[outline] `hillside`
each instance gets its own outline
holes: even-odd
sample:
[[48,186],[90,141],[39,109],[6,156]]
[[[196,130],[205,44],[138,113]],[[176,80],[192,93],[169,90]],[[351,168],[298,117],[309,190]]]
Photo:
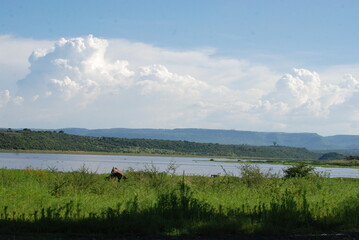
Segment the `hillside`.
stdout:
[[302,147],[312,150],[327,150],[350,149],[359,149],[359,135],[340,135],[325,137],[319,135],[315,133],[292,133],[270,132],[256,132],[248,131],[226,130],[194,129],[132,129],[124,128],[102,129],[96,129],[92,130],[81,128],[65,128],[67,129],[61,129],[67,133],[84,136],[105,137],[137,138],[171,140],[179,140],[203,143],[236,144],[244,144],[258,146],[266,146],[273,145],[274,142],[281,146]]
[[25,129],[23,130],[0,130],[0,149],[7,150],[47,150],[70,151],[110,152],[128,154],[163,154],[184,155],[207,156],[248,157],[282,158],[307,159],[317,159],[319,154],[311,152],[303,148],[298,148],[279,146],[259,146],[237,145],[225,145],[210,143],[199,143],[184,141],[154,140],[144,139],[112,138],[114,137],[90,137],[66,134],[62,132],[46,131],[33,131]]

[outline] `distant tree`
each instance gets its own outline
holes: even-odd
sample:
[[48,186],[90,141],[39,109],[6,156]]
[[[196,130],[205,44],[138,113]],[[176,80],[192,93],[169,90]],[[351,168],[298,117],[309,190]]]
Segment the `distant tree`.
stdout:
[[323,154],[321,157],[320,156],[318,160],[336,160],[343,159],[344,157],[343,155],[335,152],[331,152]]
[[276,146],[274,147],[278,146],[278,143],[276,141],[273,141],[273,146]]

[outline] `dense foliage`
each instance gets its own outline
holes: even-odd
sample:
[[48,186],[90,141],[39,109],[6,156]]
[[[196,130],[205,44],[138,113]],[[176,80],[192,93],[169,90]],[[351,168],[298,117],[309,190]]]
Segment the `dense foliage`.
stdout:
[[330,153],[326,153],[322,155],[319,159],[320,160],[337,160],[344,159],[344,155],[340,154],[336,152],[328,152]]
[[184,141],[177,141],[146,139],[134,139],[103,137],[89,137],[66,134],[62,132],[38,131],[32,131],[28,129],[15,131],[11,130],[4,130],[0,131],[0,149],[17,150],[47,150],[70,151],[110,152],[129,154],[163,154],[186,155],[211,156],[217,156],[238,157],[242,156],[253,157],[309,159],[317,159],[319,154],[311,152],[303,148],[297,148],[281,146],[259,146],[237,145],[224,145],[208,143],[199,143]]
[[306,165],[307,164],[302,163],[288,168],[284,170],[284,177],[287,178],[301,177],[305,177],[314,172],[314,167]]
[[178,176],[169,172],[160,173],[154,168],[141,172],[126,171],[127,181],[106,181],[105,176],[88,171],[85,167],[73,172],[62,173],[51,170],[37,170],[29,168],[24,170],[12,170],[0,169],[0,233],[5,234],[35,234],[44,233],[78,235],[82,234],[103,236],[115,234],[139,236],[170,235],[198,235],[259,234],[352,232],[359,231],[359,182],[354,179],[331,179],[311,175],[307,177],[286,179],[260,172],[255,168],[245,164],[240,170],[242,178],[227,175],[214,178],[199,176]]
[[354,156],[351,155],[344,158],[347,160],[359,160],[359,156]]

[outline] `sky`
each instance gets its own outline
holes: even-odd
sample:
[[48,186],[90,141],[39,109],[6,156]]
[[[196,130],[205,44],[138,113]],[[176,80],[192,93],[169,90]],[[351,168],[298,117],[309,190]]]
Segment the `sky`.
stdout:
[[344,134],[359,134],[359,0],[303,0],[299,1],[281,0],[200,0],[196,1],[136,0],[127,1],[117,0],[98,1],[94,0],[59,1],[35,0],[0,0],[0,128],[65,128],[69,127],[100,128],[200,128],[276,132],[313,132],[324,136]]

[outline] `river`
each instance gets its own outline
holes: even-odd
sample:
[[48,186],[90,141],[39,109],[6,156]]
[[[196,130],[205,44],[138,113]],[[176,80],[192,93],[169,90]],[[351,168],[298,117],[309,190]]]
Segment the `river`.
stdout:
[[[70,154],[55,154],[33,153],[0,153],[0,168],[15,169],[23,169],[27,167],[31,167],[35,169],[55,169],[58,171],[74,171],[84,166],[93,172],[102,173],[109,173],[113,166],[123,170],[131,169],[136,170],[146,170],[156,168],[159,172],[166,171],[170,163],[174,163],[176,167],[176,174],[182,174],[183,172],[187,175],[196,175],[209,176],[212,174],[219,174],[223,175],[227,172],[228,174],[239,175],[238,167],[242,163],[222,163],[209,161],[209,158],[183,157],[138,156],[110,155],[92,155]],[[347,168],[332,168],[316,167],[316,171],[328,174],[331,177],[342,177],[359,178],[359,169]],[[255,164],[264,172],[270,171],[274,173],[282,174],[282,169],[288,168],[288,165],[280,165],[264,164]],[[227,160],[225,159],[214,159],[217,160]]]

